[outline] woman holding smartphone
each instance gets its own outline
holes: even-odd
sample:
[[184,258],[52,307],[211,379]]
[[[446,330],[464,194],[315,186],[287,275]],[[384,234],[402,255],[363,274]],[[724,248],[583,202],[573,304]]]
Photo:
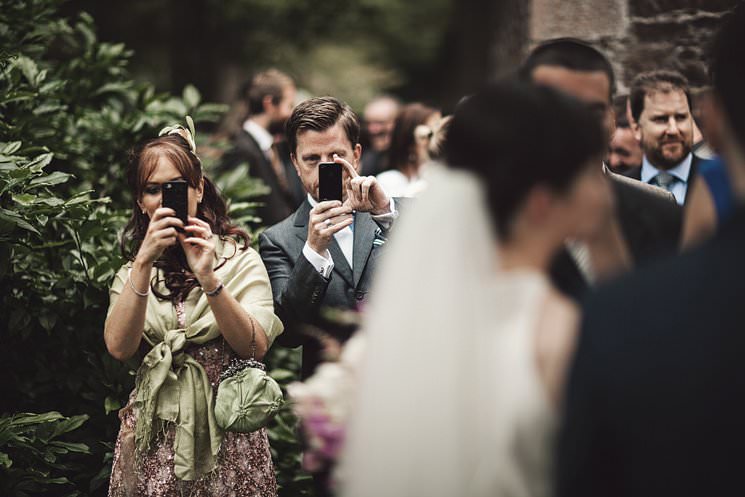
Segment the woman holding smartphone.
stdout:
[[[283,327],[274,313],[270,282],[260,256],[248,246],[248,234],[230,222],[225,203],[210,180],[204,176],[191,133],[177,125],[166,134],[136,147],[131,154],[128,180],[134,198],[133,213],[124,233],[122,248],[128,261],[117,273],[110,290],[110,304],[104,332],[107,349],[118,360],[128,360],[141,349],[145,355],[138,370],[136,384],[127,406],[120,411],[121,426],[115,449],[109,496],[139,495],[161,496],[180,495],[276,495],[276,483],[265,429],[250,433],[223,433],[214,422],[213,403],[221,371],[235,357],[261,359]],[[187,183],[186,198],[175,204],[186,204],[187,224],[177,217],[176,211],[162,203],[164,185],[175,180]]]

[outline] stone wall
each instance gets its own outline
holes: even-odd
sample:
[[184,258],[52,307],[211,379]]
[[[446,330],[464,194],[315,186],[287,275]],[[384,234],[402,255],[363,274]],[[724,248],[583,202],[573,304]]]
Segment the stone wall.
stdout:
[[579,37],[592,43],[606,53],[614,65],[618,81],[619,91],[624,92],[633,77],[640,72],[660,68],[676,69],[684,73],[694,87],[707,85],[706,53],[715,33],[723,18],[738,0],[531,0],[531,13],[529,21],[530,45],[555,37],[568,36]]

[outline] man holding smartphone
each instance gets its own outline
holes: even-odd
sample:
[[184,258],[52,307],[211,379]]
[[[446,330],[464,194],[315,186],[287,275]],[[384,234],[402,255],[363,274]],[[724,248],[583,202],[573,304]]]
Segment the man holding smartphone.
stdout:
[[[319,342],[307,338],[303,331],[303,326],[319,324],[321,308],[353,309],[366,297],[379,250],[397,215],[395,204],[373,177],[359,175],[361,152],[359,141],[359,120],[348,105],[332,97],[322,97],[308,100],[297,106],[287,122],[286,131],[292,161],[308,197],[292,215],[263,232],[260,237],[260,252],[269,273],[275,302],[275,311],[286,327],[281,343],[288,346],[304,345],[302,377],[309,376],[321,360],[321,347]],[[341,198],[325,200],[340,188],[335,182],[341,182]],[[349,336],[334,336],[343,342]]]

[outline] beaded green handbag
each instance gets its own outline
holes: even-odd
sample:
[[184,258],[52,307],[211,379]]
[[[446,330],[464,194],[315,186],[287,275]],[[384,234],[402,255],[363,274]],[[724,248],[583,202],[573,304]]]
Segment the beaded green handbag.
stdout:
[[252,339],[252,357],[248,359],[234,358],[229,365],[221,374],[216,396],[214,412],[217,425],[224,431],[247,433],[255,431],[267,425],[283,404],[283,396],[280,388],[276,381],[265,373],[265,365],[255,359],[255,329]]

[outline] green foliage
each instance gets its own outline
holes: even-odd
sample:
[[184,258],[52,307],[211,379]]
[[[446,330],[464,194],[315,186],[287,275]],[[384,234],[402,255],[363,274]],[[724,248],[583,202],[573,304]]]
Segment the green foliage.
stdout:
[[[155,136],[162,126],[182,121],[187,113],[198,123],[218,120],[225,107],[202,102],[200,92],[188,85],[180,97],[156,93],[151,85],[132,81],[127,70],[131,52],[122,45],[97,41],[93,19],[84,12],[73,19],[60,18],[57,0],[1,1],[0,52],[0,304],[0,326],[5,352],[2,363],[0,438],[0,465],[3,475],[1,495],[62,495],[58,487],[68,488],[70,495],[104,495],[107,485],[113,445],[119,425],[115,412],[125,404],[132,387],[136,359],[126,365],[112,359],[105,350],[102,335],[111,278],[123,262],[119,254],[118,237],[133,204],[125,178],[127,151],[136,142]],[[254,219],[252,196],[263,188],[242,170],[216,179],[229,195],[242,200],[232,205],[232,213],[242,221]],[[298,490],[298,484],[292,482],[298,467],[281,461],[299,457],[291,428],[293,421],[278,421],[272,429],[272,439],[287,444],[276,454],[282,485]],[[57,437],[79,427],[72,435],[76,442],[61,442]],[[37,415],[10,415],[18,411],[50,412]],[[76,416],[66,419],[56,411]],[[281,450],[295,450],[294,456]]]
[[[288,402],[283,407],[268,427],[268,433],[272,455],[276,469],[280,497],[296,497],[313,495],[311,487],[312,483],[310,475],[300,470],[302,445],[298,439],[297,428],[298,422]],[[301,359],[300,349],[290,349],[278,347],[272,347],[266,359],[269,373],[280,385],[287,399],[286,385],[297,380],[300,371]]]
[[0,494],[9,497],[25,497],[31,495],[38,495],[52,487],[57,495],[80,495],[71,488],[71,482],[67,476],[76,469],[75,465],[66,461],[68,454],[90,454],[87,444],[64,441],[64,435],[80,427],[89,417],[84,415],[67,418],[56,412],[33,414],[26,413],[0,417]]

